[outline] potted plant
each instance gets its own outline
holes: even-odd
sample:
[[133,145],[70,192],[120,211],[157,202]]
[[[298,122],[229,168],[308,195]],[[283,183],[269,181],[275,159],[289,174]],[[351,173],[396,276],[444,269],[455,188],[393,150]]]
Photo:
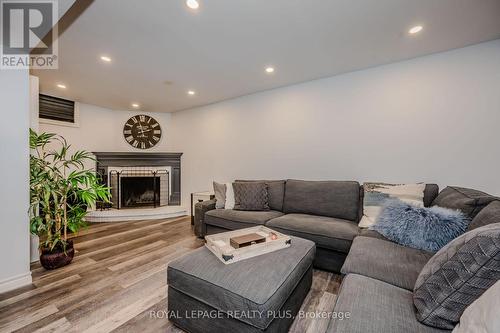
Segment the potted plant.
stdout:
[[69,153],[70,146],[63,137],[50,133],[44,133],[38,134],[30,128],[30,146],[31,150],[30,161],[30,230],[32,234],[39,236],[40,240],[39,248],[41,265],[47,269],[54,269],[67,265],[72,261],[74,254],[73,242],[68,238],[68,232],[76,233],[87,224],[84,219],[88,208],[94,208],[97,200],[109,202],[110,196],[109,188],[101,184],[95,172],[86,168],[85,163],[94,160],[91,154],[86,151],[77,151],[72,154]]

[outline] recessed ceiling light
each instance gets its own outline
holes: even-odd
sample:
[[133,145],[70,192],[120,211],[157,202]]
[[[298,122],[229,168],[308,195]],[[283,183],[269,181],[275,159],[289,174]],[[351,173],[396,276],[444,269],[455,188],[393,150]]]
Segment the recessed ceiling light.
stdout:
[[192,90],[188,90],[190,91],[187,91],[187,94],[192,96],[196,94],[196,92]]
[[266,73],[270,73],[268,74],[274,73],[275,70],[274,67],[268,67],[265,69]]
[[67,88],[66,85],[62,84],[57,84],[57,87],[62,89],[66,89]]
[[195,9],[195,10],[199,8],[199,4],[197,0],[186,0],[186,4],[189,8],[194,9]]
[[419,25],[413,27],[407,32],[410,34],[415,34],[419,32],[423,29],[423,26]]
[[110,57],[106,56],[102,56],[100,57],[101,59],[102,60],[106,62],[111,62],[112,59]]
[[133,108],[139,108],[140,105],[137,103],[133,103],[131,104]]

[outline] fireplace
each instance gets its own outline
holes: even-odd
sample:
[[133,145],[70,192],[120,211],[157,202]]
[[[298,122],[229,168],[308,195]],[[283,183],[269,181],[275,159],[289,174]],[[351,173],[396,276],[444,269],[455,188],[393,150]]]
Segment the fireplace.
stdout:
[[111,191],[113,207],[119,209],[123,208],[142,207],[159,207],[169,205],[180,205],[180,161],[181,153],[95,153],[97,161],[97,170],[106,185],[110,187]]
[[115,167],[109,167],[107,172],[109,175],[108,185],[111,189],[113,207],[119,209],[123,208],[142,207],[157,207],[169,205],[169,200],[171,188],[170,183],[170,167],[163,167],[163,169],[157,169],[153,167],[144,167],[125,167],[121,168]]
[[158,177],[126,177],[121,180],[121,207],[127,208],[128,207],[144,207],[151,206],[155,207],[160,205],[160,182]]

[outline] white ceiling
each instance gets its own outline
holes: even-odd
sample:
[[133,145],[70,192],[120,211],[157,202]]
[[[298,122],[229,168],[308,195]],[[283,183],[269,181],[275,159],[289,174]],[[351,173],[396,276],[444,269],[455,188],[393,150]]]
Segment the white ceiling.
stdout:
[[[42,92],[69,98],[82,102],[120,110],[131,109],[131,102],[139,102],[143,111],[173,112],[260,91],[465,46],[500,37],[500,0],[251,0],[200,0],[199,11],[188,10],[184,0],[95,0],[59,39],[59,70],[32,71],[40,78]],[[424,30],[416,36],[408,36],[407,29],[418,24],[424,25]],[[271,64],[277,69],[273,75],[266,74],[264,68]],[[104,63],[99,59],[101,55],[108,55],[114,60],[110,63]],[[62,82],[68,87],[64,92],[58,89],[55,84]],[[191,89],[196,91],[196,96],[187,96],[186,91]]]

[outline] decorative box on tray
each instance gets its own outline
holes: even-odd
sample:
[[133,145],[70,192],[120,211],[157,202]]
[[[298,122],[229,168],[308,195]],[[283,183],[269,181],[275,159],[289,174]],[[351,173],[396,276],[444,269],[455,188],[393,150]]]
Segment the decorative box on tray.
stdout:
[[205,236],[206,242],[205,246],[212,252],[225,264],[229,264],[260,255],[289,247],[291,244],[291,240],[289,236],[283,234],[263,226],[257,226],[228,232]]

